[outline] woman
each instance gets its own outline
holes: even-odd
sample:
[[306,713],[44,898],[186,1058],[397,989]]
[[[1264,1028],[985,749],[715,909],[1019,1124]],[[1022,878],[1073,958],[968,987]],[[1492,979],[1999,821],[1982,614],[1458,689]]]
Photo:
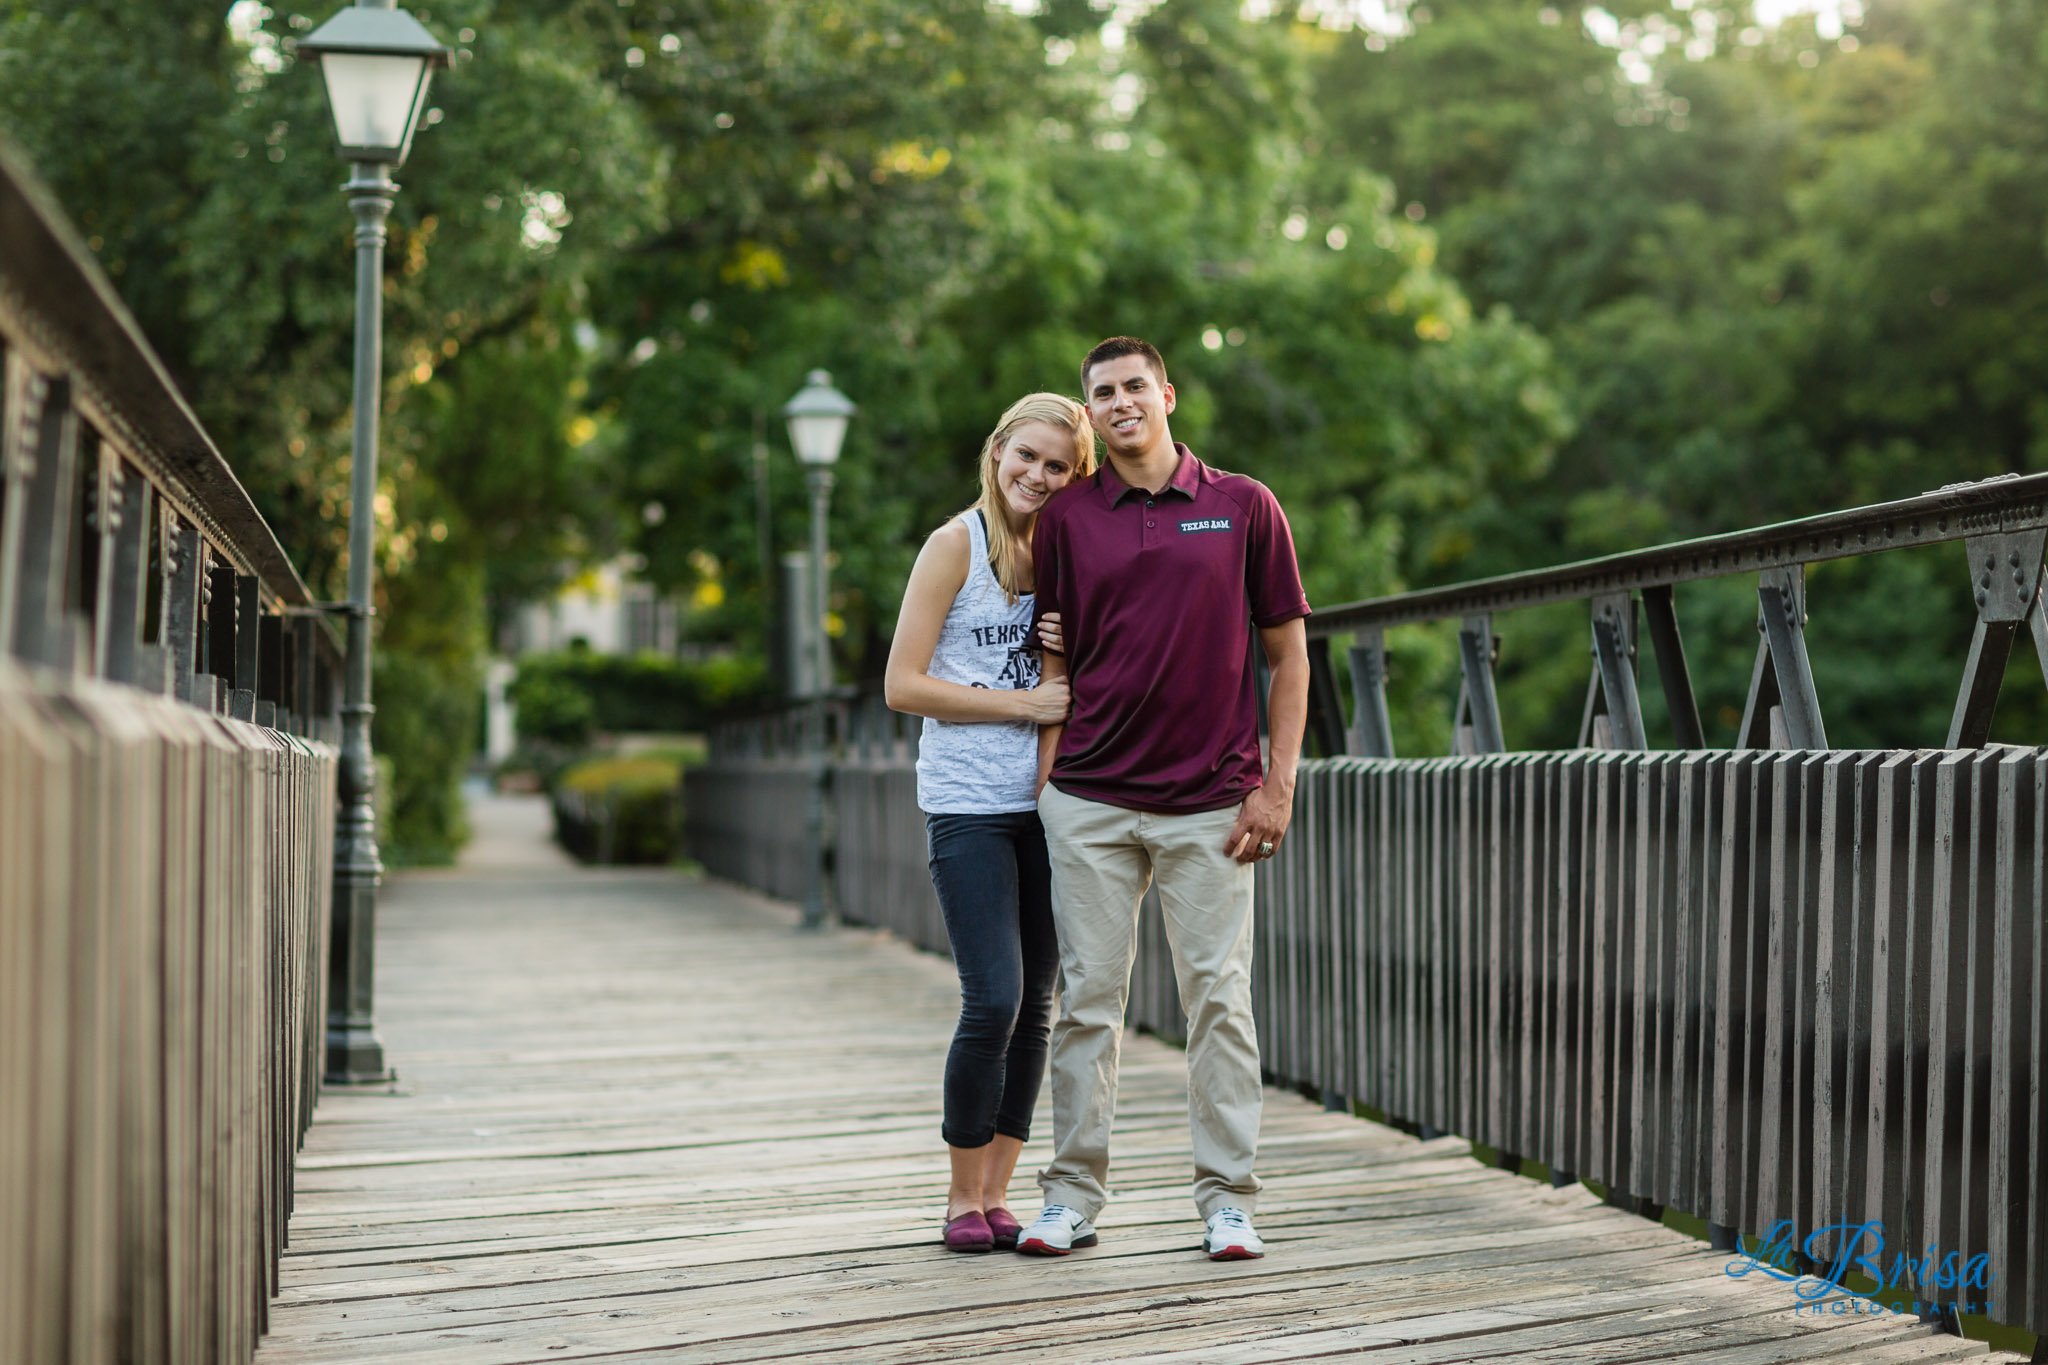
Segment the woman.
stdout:
[[1036,810],[1037,727],[1066,719],[1069,695],[1063,681],[1039,684],[1039,652],[1029,636],[1033,611],[1032,532],[1038,513],[1057,490],[1094,469],[1093,437],[1083,405],[1063,396],[1038,392],[1013,403],[981,449],[979,500],[931,535],[912,569],[887,666],[884,692],[890,708],[925,717],[917,769],[919,807],[927,813],[929,864],[961,982],[962,1009],[945,1067],[942,1133],[952,1162],[943,1242],[950,1251],[982,1252],[1015,1246],[1019,1225],[1006,1206],[1007,1188],[1029,1128],[1046,1061],[1057,956],[1046,849]]

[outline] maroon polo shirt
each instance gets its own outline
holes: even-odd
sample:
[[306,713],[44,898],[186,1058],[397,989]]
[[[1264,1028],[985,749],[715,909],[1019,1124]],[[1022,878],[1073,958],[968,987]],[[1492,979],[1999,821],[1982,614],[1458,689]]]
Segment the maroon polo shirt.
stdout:
[[1125,484],[1106,461],[1094,475],[1063,490],[1040,514],[1034,541],[1037,614],[1061,614],[1073,703],[1050,779],[1070,795],[1134,810],[1190,814],[1234,806],[1263,782],[1251,648],[1253,626],[1271,627],[1308,614],[1288,523],[1275,497],[1255,479],[1210,468],[1178,442],[1179,462],[1169,486],[1155,495]]

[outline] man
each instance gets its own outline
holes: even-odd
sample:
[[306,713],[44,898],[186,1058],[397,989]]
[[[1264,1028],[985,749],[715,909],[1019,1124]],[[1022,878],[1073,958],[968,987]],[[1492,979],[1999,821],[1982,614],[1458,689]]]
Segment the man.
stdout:
[[[1096,474],[1069,487],[1041,513],[1033,542],[1038,614],[1060,613],[1064,653],[1045,652],[1044,678],[1068,677],[1074,706],[1066,724],[1040,730],[1040,810],[1050,854],[1062,973],[1062,1013],[1051,1034],[1055,1158],[1040,1176],[1046,1207],[1017,1243],[1019,1252],[1056,1255],[1097,1243],[1093,1221],[1105,1202],[1120,1043],[1135,949],[1139,901],[1156,876],[1186,1022],[1196,1205],[1206,1225],[1203,1247],[1212,1260],[1263,1256],[1251,1219],[1259,1183],[1253,1173],[1262,1102],[1261,1073],[1251,1002],[1253,863],[1273,855],[1289,824],[1309,684],[1304,597],[1285,514],[1262,483],[1210,467],[1173,440],[1167,423],[1176,401],[1158,350],[1138,338],[1115,337],[1098,344],[1082,363],[1083,394],[1108,458]],[[1270,664],[1270,759],[1262,776],[1251,639],[1254,626]]]

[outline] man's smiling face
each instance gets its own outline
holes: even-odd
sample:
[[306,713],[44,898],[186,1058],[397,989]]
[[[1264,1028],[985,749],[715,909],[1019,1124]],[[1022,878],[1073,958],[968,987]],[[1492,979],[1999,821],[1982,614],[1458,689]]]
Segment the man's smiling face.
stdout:
[[1101,361],[1091,369],[1088,379],[1087,403],[1090,420],[1112,454],[1134,457],[1146,454],[1167,430],[1166,418],[1174,409],[1173,386],[1162,381],[1145,355],[1135,354]]

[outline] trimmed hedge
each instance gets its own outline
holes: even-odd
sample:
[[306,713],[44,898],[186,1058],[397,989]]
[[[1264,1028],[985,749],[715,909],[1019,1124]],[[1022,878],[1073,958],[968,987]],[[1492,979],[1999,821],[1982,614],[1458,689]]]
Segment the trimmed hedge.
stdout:
[[682,819],[681,778],[683,756],[677,751],[649,751],[633,755],[592,758],[563,770],[551,793],[558,841],[571,855],[588,864],[667,864],[679,851]]
[[516,712],[520,739],[580,747],[598,733],[697,731],[727,712],[764,699],[770,689],[766,667],[759,658],[735,655],[691,663],[652,653],[629,656],[596,654],[582,648],[521,659],[510,693]]

